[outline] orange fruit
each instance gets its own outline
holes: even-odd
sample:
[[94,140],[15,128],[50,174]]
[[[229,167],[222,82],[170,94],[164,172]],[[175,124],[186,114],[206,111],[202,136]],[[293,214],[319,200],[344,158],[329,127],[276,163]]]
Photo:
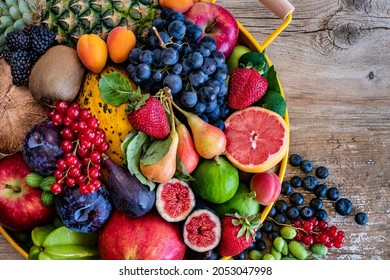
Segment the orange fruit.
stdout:
[[280,162],[288,151],[289,141],[289,129],[284,119],[276,113],[268,109],[256,106],[251,106],[235,112],[228,117],[225,122],[225,134],[227,139],[226,152],[226,156],[231,163],[239,169],[246,172],[255,173],[263,172],[270,169]]

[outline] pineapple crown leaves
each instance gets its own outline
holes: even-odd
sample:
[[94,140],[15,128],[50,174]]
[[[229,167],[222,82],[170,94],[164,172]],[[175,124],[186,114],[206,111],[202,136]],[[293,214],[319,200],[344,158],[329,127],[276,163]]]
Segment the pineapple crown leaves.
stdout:
[[254,241],[255,239],[256,232],[262,225],[260,221],[260,215],[258,214],[249,215],[241,214],[236,212],[234,213],[227,213],[226,216],[228,216],[233,217],[232,221],[232,225],[241,227],[237,234],[237,238],[239,238],[245,235],[246,240],[250,240],[249,239],[251,236]]

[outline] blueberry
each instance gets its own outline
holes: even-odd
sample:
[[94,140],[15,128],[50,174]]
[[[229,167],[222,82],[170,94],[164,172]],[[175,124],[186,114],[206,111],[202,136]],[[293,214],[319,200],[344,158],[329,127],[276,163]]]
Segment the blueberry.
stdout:
[[263,232],[261,230],[257,230],[255,236],[255,242],[256,242],[262,239],[263,235]]
[[276,206],[272,206],[268,214],[269,215],[267,216],[272,218],[276,215],[277,211],[275,207]]
[[233,259],[238,260],[244,260],[245,258],[245,252],[242,252],[237,255],[233,257]]
[[292,206],[299,206],[303,204],[304,202],[304,198],[302,194],[295,192],[290,195],[290,202]]
[[339,197],[340,196],[339,189],[335,187],[330,187],[332,188],[329,188],[326,194],[326,196],[329,200],[334,201],[336,201]]
[[286,216],[284,214],[280,213],[278,213],[274,218],[275,221],[279,224],[284,224],[286,221]]
[[325,197],[328,190],[327,186],[324,184],[320,184],[315,188],[314,192],[317,197]]
[[259,240],[255,242],[256,248],[256,249],[260,251],[264,251],[265,250],[267,246],[266,247],[266,242],[262,240]]
[[291,220],[295,220],[299,218],[299,209],[295,206],[290,206],[287,210],[286,212],[287,218]]
[[305,206],[300,209],[300,217],[305,220],[307,220],[313,217],[314,213],[313,209],[312,208],[308,206]]
[[290,180],[290,182],[293,188],[297,188],[301,187],[303,183],[302,179],[298,176],[293,176]]
[[316,176],[320,179],[324,179],[328,177],[329,173],[327,168],[323,166],[319,166],[316,170]]
[[358,212],[355,216],[355,220],[357,224],[361,225],[365,225],[367,223],[368,219],[366,214],[362,212]]
[[305,173],[310,173],[313,169],[313,163],[309,160],[303,160],[300,165],[300,169]]
[[262,231],[266,233],[270,233],[273,229],[273,223],[270,221],[264,221],[263,224],[262,228],[261,226]]
[[301,156],[297,154],[291,154],[289,158],[289,164],[292,166],[299,166],[301,164],[302,160]]
[[310,207],[314,210],[318,210],[322,208],[323,204],[323,203],[322,199],[318,198],[314,198],[312,199],[311,199],[310,203]]
[[341,198],[339,199],[338,199],[335,205],[335,209],[337,213],[343,216],[345,216],[349,215],[352,211],[353,206],[351,201],[349,199],[345,198]]
[[276,237],[280,236],[278,232],[274,231],[270,233],[269,233],[268,237],[270,241],[273,241]]
[[281,193],[285,195],[288,195],[292,193],[292,186],[290,182],[283,182],[282,184]]
[[275,207],[277,212],[279,213],[283,213],[287,211],[288,206],[287,202],[283,200],[277,200],[275,203]]
[[312,191],[316,188],[318,181],[316,177],[312,176],[306,176],[303,180],[303,188],[308,191]]
[[225,124],[223,120],[219,119],[215,119],[210,123],[214,126],[217,127],[223,131],[225,130]]
[[328,216],[327,212],[323,209],[319,209],[321,210],[317,210],[315,213],[315,217],[320,221],[326,221]]
[[188,108],[190,108],[196,105],[198,101],[198,97],[197,94],[190,90],[188,91],[184,91],[181,96],[181,98],[182,104]]

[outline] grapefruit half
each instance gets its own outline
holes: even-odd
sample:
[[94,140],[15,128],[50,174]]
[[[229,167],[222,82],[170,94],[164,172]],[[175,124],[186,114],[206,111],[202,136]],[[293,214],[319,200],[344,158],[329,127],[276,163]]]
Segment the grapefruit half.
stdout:
[[257,173],[266,171],[270,169],[280,162],[288,151],[289,141],[289,132],[288,127],[284,119],[278,114],[268,109],[256,106],[251,106],[235,112],[228,117],[225,122],[225,134],[227,139],[226,152],[226,156],[232,164],[242,171],[253,173]]

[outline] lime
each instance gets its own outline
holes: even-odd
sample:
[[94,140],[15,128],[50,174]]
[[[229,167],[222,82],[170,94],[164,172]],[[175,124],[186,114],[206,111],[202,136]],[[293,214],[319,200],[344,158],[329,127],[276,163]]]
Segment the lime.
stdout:
[[238,189],[239,181],[239,176],[238,171],[224,156],[220,156],[213,159],[203,159],[196,168],[193,174],[195,181],[191,182],[191,186],[198,195],[205,200],[214,203],[222,203],[227,201],[232,198]]
[[263,97],[258,101],[256,105],[257,105],[275,112],[281,116],[284,117],[286,112],[287,106],[286,101],[282,95],[279,92],[271,90],[272,91],[267,91]]
[[219,204],[212,204],[212,208],[217,214],[217,215],[221,217],[225,215],[225,213],[234,211],[235,212],[239,212],[240,214],[244,214],[251,215],[259,213],[260,208],[260,204],[256,200],[253,194],[249,189],[244,183],[240,182],[237,190],[233,197],[227,201],[223,203]]

